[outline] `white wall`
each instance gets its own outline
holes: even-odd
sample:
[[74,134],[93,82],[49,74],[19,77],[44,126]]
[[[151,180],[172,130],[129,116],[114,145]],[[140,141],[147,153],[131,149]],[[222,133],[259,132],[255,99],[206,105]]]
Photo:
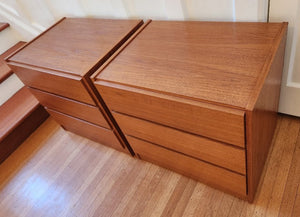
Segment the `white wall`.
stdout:
[[[11,76],[7,79],[4,82],[0,83],[0,106],[5,102],[23,86],[23,83],[14,75],[12,76]],[[18,41],[22,40],[22,36],[14,29],[10,27],[7,28],[0,32],[0,54],[1,54],[17,43]],[[0,22],[6,21],[0,17]]]
[[205,20],[238,21],[266,21],[267,13],[267,0],[0,0],[0,17],[4,18],[11,24],[13,28],[18,30],[24,39],[29,40],[51,25],[63,16],[74,17],[91,17],[114,18],[139,18],[148,19],[179,20]]
[[283,77],[281,88],[281,92],[279,108],[280,112],[300,117],[300,52],[300,0],[272,0],[270,7],[270,21],[274,22],[283,21],[289,21],[287,42],[285,56],[285,61]]
[[21,36],[15,31],[11,28],[7,28],[0,32],[0,54],[1,54],[11,47],[19,41],[21,40]]

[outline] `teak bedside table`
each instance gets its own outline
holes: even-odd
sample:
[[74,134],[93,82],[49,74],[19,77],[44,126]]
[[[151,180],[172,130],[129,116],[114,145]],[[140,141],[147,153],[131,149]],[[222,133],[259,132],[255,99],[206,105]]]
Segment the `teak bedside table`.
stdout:
[[187,22],[153,21],[142,30],[131,37],[92,77],[95,85],[138,157],[186,175],[250,201],[253,200],[276,124],[279,95],[287,28],[287,23],[242,23],[220,22]]
[[122,137],[119,130],[114,124],[109,117],[97,96],[98,92],[91,88],[89,76],[111,56],[144,22],[140,20],[113,20],[78,18],[64,18],[58,22],[18,51],[6,59],[7,63],[30,90],[53,117],[58,122],[66,129],[121,151],[129,153],[125,141]]

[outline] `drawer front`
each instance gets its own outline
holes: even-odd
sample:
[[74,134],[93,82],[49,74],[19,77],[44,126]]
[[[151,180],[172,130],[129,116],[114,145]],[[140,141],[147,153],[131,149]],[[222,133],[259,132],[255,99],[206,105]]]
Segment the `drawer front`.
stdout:
[[140,90],[106,82],[101,82],[96,82],[96,86],[103,98],[105,102],[111,110],[148,120],[158,123],[203,136],[242,147],[244,147],[244,111],[233,109],[225,108],[204,103],[183,100],[177,97],[172,97],[147,91]]
[[246,174],[245,163],[245,150],[241,148],[236,147],[215,141],[202,137],[183,132],[178,130],[136,118],[114,112],[113,115],[119,125],[125,134],[139,138],[165,147],[194,157],[226,168],[242,174]]
[[61,113],[50,109],[46,109],[55,120],[60,124],[67,130],[75,133],[82,136],[90,139],[94,141],[121,151],[124,151],[124,149],[114,134],[112,130],[106,129],[90,123]]
[[57,95],[44,92],[36,89],[30,88],[29,87],[30,90],[39,101],[41,104],[48,108],[67,114],[87,121],[104,127],[110,129],[110,127],[100,111],[99,111],[97,107],[76,101],[62,97]]
[[48,92],[57,94],[66,97],[90,104],[95,105],[93,100],[87,91],[81,80],[79,76],[68,75],[68,76],[61,74],[45,70],[32,68],[26,65],[26,68],[10,63],[9,65],[25,85],[39,89]]
[[242,197],[246,197],[246,180],[245,176],[241,175],[219,167],[195,159],[166,149],[141,140],[128,136],[127,136],[130,143],[134,149],[141,159],[160,165],[163,167],[173,170],[177,172],[195,179],[223,190],[234,194]]

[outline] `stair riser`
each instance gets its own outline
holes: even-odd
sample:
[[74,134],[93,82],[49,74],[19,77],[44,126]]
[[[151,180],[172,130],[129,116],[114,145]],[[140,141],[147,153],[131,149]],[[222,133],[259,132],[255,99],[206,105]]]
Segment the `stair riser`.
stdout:
[[26,138],[30,136],[38,127],[41,124],[46,120],[49,115],[42,106],[40,106],[32,112],[28,117],[9,134],[0,144],[0,164],[23,142],[27,139]]

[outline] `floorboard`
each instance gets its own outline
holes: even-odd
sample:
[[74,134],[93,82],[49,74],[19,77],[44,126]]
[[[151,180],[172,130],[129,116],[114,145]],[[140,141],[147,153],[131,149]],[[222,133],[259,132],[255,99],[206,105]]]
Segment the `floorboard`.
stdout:
[[253,205],[188,178],[146,162],[139,160],[63,130],[51,117],[47,119],[14,153],[0,165],[0,217],[44,217],[49,216],[53,217],[68,216],[72,217],[107,216],[177,216],[226,216],[233,217],[237,216],[252,217],[258,216],[265,217],[277,217],[300,216],[300,134],[300,118],[280,115],[270,151],[255,200]]

